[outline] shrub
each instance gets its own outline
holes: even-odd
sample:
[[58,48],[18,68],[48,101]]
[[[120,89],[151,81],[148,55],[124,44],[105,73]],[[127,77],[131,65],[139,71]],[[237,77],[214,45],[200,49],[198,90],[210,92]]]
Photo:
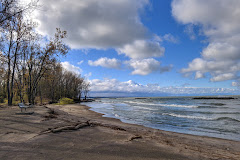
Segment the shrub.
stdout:
[[74,103],[73,99],[67,98],[61,98],[59,101],[58,105],[72,104],[74,104]]

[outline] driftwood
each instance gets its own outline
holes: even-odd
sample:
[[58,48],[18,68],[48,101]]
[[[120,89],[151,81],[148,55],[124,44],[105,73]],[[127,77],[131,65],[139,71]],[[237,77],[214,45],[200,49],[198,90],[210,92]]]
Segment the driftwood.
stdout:
[[81,128],[87,127],[91,125],[87,122],[89,121],[86,122],[73,125],[64,126],[51,129],[50,129],[46,131],[42,132],[42,134],[51,133],[56,133],[64,131],[77,130]]
[[142,136],[138,135],[136,135],[132,137],[128,140],[131,141],[132,141],[136,139],[142,139]]
[[[99,123],[94,123],[87,121],[85,122],[79,123],[77,124],[64,126],[53,128],[48,129],[47,131],[44,131],[40,134],[55,133],[66,131],[71,131],[72,129],[72,131],[80,129],[86,127],[92,127],[99,126],[109,128],[114,130],[125,131],[127,131],[123,128],[121,128],[117,126],[111,125],[107,125]],[[132,139],[136,139],[141,137],[136,136]]]
[[100,124],[102,123],[96,123],[90,122],[92,123],[88,123],[92,126],[99,126],[109,128],[114,130],[127,131],[125,129],[114,125]]

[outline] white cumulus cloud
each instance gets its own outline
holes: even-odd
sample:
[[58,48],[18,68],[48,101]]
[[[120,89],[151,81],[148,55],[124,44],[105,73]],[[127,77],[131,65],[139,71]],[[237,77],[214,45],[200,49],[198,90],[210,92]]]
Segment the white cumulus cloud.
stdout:
[[143,59],[139,60],[135,59],[131,59],[130,61],[126,61],[125,64],[129,66],[133,70],[131,74],[136,75],[147,75],[153,72],[157,72],[158,70],[159,74],[161,72],[165,72],[171,70],[172,66],[169,66],[161,67],[161,63],[158,61],[152,58],[148,58],[150,59]]
[[58,0],[57,2],[54,0],[40,0],[41,9],[34,11],[35,18],[39,23],[38,31],[44,35],[51,36],[55,33],[56,27],[60,27],[62,30],[66,30],[68,35],[67,39],[64,41],[73,49],[79,49],[86,50],[94,48],[95,49],[105,49],[112,48],[119,52],[131,58],[141,58],[158,57],[163,55],[164,49],[158,42],[149,41],[154,38],[154,34],[145,27],[141,21],[140,15],[146,7],[150,6],[149,0],[72,0]]
[[141,40],[137,40],[133,42],[134,43],[124,45],[124,47],[118,49],[118,53],[120,54],[124,54],[134,59],[140,59],[154,57],[158,57],[163,56],[165,49],[162,47],[161,47],[159,42],[157,41],[151,41]]
[[121,62],[115,58],[110,59],[105,57],[103,57],[95,61],[93,61],[89,60],[88,63],[89,65],[94,66],[99,66],[109,68],[119,69],[121,66]]
[[173,0],[172,5],[172,14],[177,21],[189,27],[188,29],[189,33],[193,35],[193,39],[195,38],[193,32],[193,26],[199,26],[200,28],[199,32],[204,35],[205,35],[209,44],[202,50],[200,58],[197,58],[190,62],[187,68],[182,69],[182,73],[187,74],[191,73],[196,72],[195,79],[204,77],[204,74],[208,72],[211,76],[210,81],[221,81],[233,79],[239,79],[238,74],[240,70],[240,25],[239,20],[240,14],[239,10],[240,6],[240,1],[238,0],[196,0]]
[[70,71],[76,74],[81,74],[82,70],[81,68],[73,65],[66,61],[65,62],[61,62],[62,66],[65,70]]
[[222,74],[219,74],[215,76],[212,78],[211,77],[211,81],[222,81],[235,79],[237,77],[232,73],[226,73]]
[[73,48],[79,49],[80,48],[106,48],[120,46],[125,44],[131,42],[136,39],[141,39],[146,37],[148,33],[146,29],[142,24],[139,17],[139,12],[148,4],[148,0],[130,0],[132,1],[124,0],[86,0],[67,0],[69,1],[61,0],[56,1],[54,0],[41,0],[42,9],[37,11],[37,18],[40,22],[39,31],[47,35],[51,35],[55,32],[55,28],[58,27],[68,31],[68,36],[67,43]]

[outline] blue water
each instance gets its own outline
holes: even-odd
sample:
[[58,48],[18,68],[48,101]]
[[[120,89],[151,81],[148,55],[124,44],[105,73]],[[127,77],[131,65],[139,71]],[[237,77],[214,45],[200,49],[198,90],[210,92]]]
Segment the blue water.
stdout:
[[110,117],[119,119],[124,122],[142,125],[148,127],[169,131],[197,135],[201,135],[205,136],[222,138],[240,141],[240,99],[221,100],[207,99],[194,99],[190,97],[183,98],[148,98],[144,99],[128,98],[106,98],[98,99],[94,102],[84,104],[92,108],[91,110],[101,113],[103,113],[105,117]]

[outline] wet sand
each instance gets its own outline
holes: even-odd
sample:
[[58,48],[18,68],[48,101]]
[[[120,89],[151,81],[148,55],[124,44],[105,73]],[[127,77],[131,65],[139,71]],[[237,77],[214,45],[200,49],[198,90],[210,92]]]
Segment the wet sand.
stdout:
[[115,119],[102,117],[103,115],[89,110],[89,107],[75,104],[73,105],[57,106],[53,105],[41,106],[36,106],[28,110],[26,114],[22,114],[20,110],[17,106],[13,107],[0,107],[0,160],[9,159],[13,160],[30,159],[55,159],[65,159],[76,160],[80,159],[87,160],[133,160],[176,159],[192,160],[213,159],[229,159],[240,160],[240,142],[228,140],[183,134],[158,130],[136,125],[123,123],[119,120]]

